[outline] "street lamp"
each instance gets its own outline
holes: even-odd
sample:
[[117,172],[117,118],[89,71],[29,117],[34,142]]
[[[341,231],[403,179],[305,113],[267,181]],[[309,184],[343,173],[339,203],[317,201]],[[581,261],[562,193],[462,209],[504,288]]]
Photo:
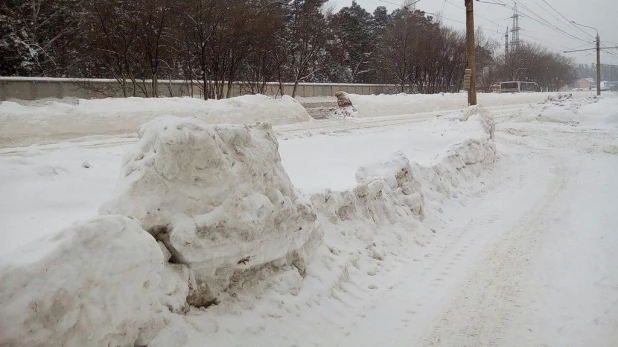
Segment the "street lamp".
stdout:
[[579,26],[588,28],[593,29],[596,31],[596,39],[597,61],[597,76],[596,80],[597,96],[601,96],[601,72],[600,51],[600,37],[597,29],[593,27],[577,23],[575,21],[571,21],[572,24]]

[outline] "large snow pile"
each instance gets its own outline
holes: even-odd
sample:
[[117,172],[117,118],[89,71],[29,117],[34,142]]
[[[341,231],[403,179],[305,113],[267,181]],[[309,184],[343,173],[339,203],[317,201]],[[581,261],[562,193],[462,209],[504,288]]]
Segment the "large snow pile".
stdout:
[[3,255],[0,259],[0,346],[122,346],[145,345],[164,324],[164,308],[159,301],[159,273],[163,267],[163,257],[155,240],[134,221],[120,216],[104,216],[78,223],[52,236],[40,240],[12,253]]
[[[332,310],[347,310],[386,285],[401,263],[411,261],[436,230],[428,230],[422,221],[431,220],[447,199],[457,197],[495,158],[491,118],[478,107],[437,119],[419,133],[417,142],[448,138],[451,131],[466,134],[437,144],[442,155],[423,164],[410,160],[407,147],[400,152],[386,145],[389,154],[357,169],[353,188],[304,196],[293,186],[280,160],[278,144],[269,125],[211,125],[194,118],[162,117],[151,121],[139,129],[140,141],[126,153],[116,196],[99,209],[103,217],[78,224],[24,252],[25,248],[12,252],[0,266],[2,322],[11,320],[16,330],[5,338],[8,344],[25,341],[37,346],[43,338],[48,344],[181,346],[187,344],[231,345],[257,341],[255,336],[264,335],[263,346],[278,344],[291,345],[328,338],[316,336],[316,329],[339,329]],[[53,318],[64,312],[53,305],[67,292],[69,309],[63,319],[39,322],[46,309]],[[298,326],[299,317],[311,321],[307,327]],[[314,314],[322,304],[329,314]],[[31,328],[38,332],[26,338],[24,333]],[[102,313],[96,321],[89,310]],[[422,132],[436,132],[430,137]]]
[[603,97],[597,102],[593,102],[583,103],[579,111],[581,124],[594,126],[599,125],[613,125],[618,127],[618,98],[614,97]]
[[[435,231],[425,227],[423,223],[429,209],[433,214],[444,206],[444,201],[456,197],[496,159],[496,150],[489,130],[455,145],[431,165],[425,166],[412,162],[402,152],[396,152],[382,161],[360,167],[356,173],[357,186],[341,191],[329,190],[311,195],[310,200],[324,234],[315,251],[314,260],[306,266],[306,276],[299,276],[299,272],[287,267],[257,269],[259,276],[233,281],[225,294],[229,299],[204,311],[195,311],[180,320],[176,315],[148,346],[154,347],[164,346],[201,345],[206,338],[211,345],[242,345],[248,343],[255,346],[331,344],[351,322],[339,321],[339,312],[355,310],[361,318],[366,311],[363,307],[364,298],[383,295],[401,265],[418,259],[421,247],[428,242]],[[488,119],[476,108],[468,112],[466,121],[461,120],[460,112],[451,116],[449,121],[463,125],[473,124],[481,130]]]
[[408,124],[401,124],[394,127],[379,127],[332,134],[322,134],[288,139],[282,142],[280,150],[284,166],[291,178],[293,184],[304,193],[321,192],[326,189],[339,191],[350,190],[358,184],[355,177],[358,167],[381,162],[396,152],[402,151],[410,162],[426,166],[432,166],[450,150],[453,145],[461,144],[471,139],[486,139],[488,134],[479,117],[474,117],[469,121],[461,121],[467,112],[469,115],[473,111],[466,110],[455,112],[423,122]]
[[[397,115],[460,109],[467,107],[467,93],[442,93],[440,94],[407,94],[385,95],[363,95],[349,94],[349,98],[357,112],[357,117],[371,117]],[[548,96],[554,96],[558,93],[522,93],[512,94],[478,93],[478,104],[484,106],[502,106],[523,104],[540,102],[548,98]],[[581,97],[590,95],[590,92],[576,92],[573,94]]]
[[212,126],[198,119],[184,119],[170,116],[156,119],[139,128],[140,142],[124,157],[121,184],[118,196],[101,207],[102,214],[120,214],[139,219],[145,229],[149,231],[166,246],[174,263],[186,265],[191,271],[189,303],[195,306],[206,306],[217,301],[219,294],[229,286],[232,278],[250,269],[276,260],[293,264],[303,272],[309,249],[303,248],[312,235],[319,239],[315,213],[291,183],[281,164],[277,143],[270,125],[259,123],[255,126],[237,125]]
[[[395,153],[386,161],[360,167],[356,174],[357,185],[353,189],[340,192],[329,191],[312,195],[312,201],[317,210],[324,213],[329,221],[344,220],[360,220],[367,219],[379,225],[384,223],[389,224],[423,219],[424,197],[427,193],[432,195],[432,200],[442,200],[451,196],[454,187],[458,186],[460,180],[466,180],[480,172],[480,165],[493,163],[496,156],[495,144],[492,140],[494,129],[493,119],[484,109],[475,107],[466,111],[460,121],[455,118],[456,114],[448,117],[457,122],[475,122],[485,129],[485,136],[467,140],[451,148],[440,161],[429,167],[412,162],[401,152]],[[466,171],[472,171],[471,175]]]
[[141,125],[157,117],[167,115],[195,118],[211,124],[228,123],[240,124],[244,123],[267,122],[275,125],[311,121],[311,117],[299,102],[288,96],[277,99],[261,95],[249,95],[221,100],[203,100],[195,98],[114,98],[94,100],[80,100],[70,103],[60,101],[32,102],[15,102],[7,101],[0,103],[0,146],[19,146],[45,142],[52,140],[74,138],[93,135],[103,135],[132,133]]
[[[531,105],[526,109],[524,109],[513,119],[520,122],[531,122],[562,123],[574,125],[580,124],[584,117],[589,118],[588,111],[584,112],[580,112],[581,108],[587,105],[598,103],[600,99],[595,96],[584,98],[577,98],[570,94],[556,94],[548,97],[544,100],[536,104]],[[598,120],[594,120],[593,123],[598,123]]]

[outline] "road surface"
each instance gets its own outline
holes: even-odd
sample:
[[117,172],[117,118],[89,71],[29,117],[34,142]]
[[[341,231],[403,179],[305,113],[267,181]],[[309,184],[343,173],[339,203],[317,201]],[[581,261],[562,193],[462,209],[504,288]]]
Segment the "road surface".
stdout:
[[561,129],[525,124],[507,124],[498,126],[497,140],[499,152],[503,154],[492,175],[494,179],[475,201],[448,212],[449,224],[445,237],[438,237],[425,250],[426,261],[422,268],[405,266],[397,276],[400,280],[382,294],[360,320],[354,322],[350,334],[338,342],[342,346],[618,346],[618,191],[618,154],[610,144],[615,133],[599,130]]

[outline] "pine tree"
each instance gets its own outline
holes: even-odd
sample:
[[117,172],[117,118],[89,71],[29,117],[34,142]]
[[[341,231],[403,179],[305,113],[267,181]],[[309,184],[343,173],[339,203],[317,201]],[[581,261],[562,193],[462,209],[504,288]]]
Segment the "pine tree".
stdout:
[[367,83],[371,81],[368,72],[372,71],[368,65],[372,54],[375,43],[375,36],[372,27],[372,16],[354,1],[351,6],[342,8],[338,13],[333,16],[331,22],[337,42],[343,52],[344,58],[342,62],[347,73],[347,77],[345,82],[354,83]]

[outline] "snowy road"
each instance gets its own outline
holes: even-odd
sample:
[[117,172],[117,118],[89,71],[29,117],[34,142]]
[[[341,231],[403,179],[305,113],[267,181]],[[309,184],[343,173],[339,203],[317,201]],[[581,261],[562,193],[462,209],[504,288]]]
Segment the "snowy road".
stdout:
[[[453,110],[437,111],[392,116],[373,117],[343,120],[339,119],[323,120],[312,122],[305,122],[275,126],[275,132],[280,139],[313,136],[317,134],[339,134],[357,130],[394,127],[422,122],[438,118],[449,113],[463,110],[462,108]],[[63,134],[50,133],[41,143],[45,144],[36,145],[36,150],[53,150],[65,147],[69,144],[87,148],[108,147],[137,142],[137,134],[118,134],[108,135],[105,129],[96,135],[80,136],[74,136],[69,139]],[[528,104],[521,104],[517,105],[497,106],[485,107],[491,111],[497,122],[503,122],[516,116],[523,109],[531,106]],[[12,155],[30,151],[30,147],[19,147],[0,144],[0,155]],[[23,141],[30,146],[42,138],[30,139],[24,137]]]
[[340,342],[341,346],[616,346],[618,342],[618,234],[618,202],[615,197],[618,187],[615,175],[618,170],[618,156],[603,152],[603,141],[611,141],[611,136],[598,132],[579,133],[575,131],[561,134],[549,129],[521,125],[516,127],[504,126],[498,133],[499,152],[506,153],[494,174],[505,178],[477,201],[456,209],[449,209],[447,234],[437,238],[425,250],[428,260],[422,268],[406,267],[397,275],[401,280],[381,296],[374,309],[366,314],[366,318],[356,323],[350,334]]
[[[497,160],[486,164],[470,159],[470,167],[439,166],[457,147],[473,139],[490,138],[478,121],[460,122],[461,112],[447,116],[448,110],[394,116],[300,122],[275,127],[283,166],[294,185],[307,195],[327,190],[352,190],[357,184],[358,167],[380,163],[386,167],[391,154],[398,151],[427,170],[414,173],[424,185],[423,217],[406,224],[383,227],[377,223],[368,225],[357,216],[326,224],[324,240],[302,279],[296,268],[286,268],[234,290],[222,304],[172,315],[168,325],[149,346],[351,346],[618,346],[618,110],[618,97],[601,99],[559,99],[540,104],[516,104],[486,107],[496,119]],[[54,232],[78,220],[92,217],[116,184],[120,159],[135,140],[134,135],[121,136],[103,133],[66,142],[50,136],[45,146],[0,148],[0,233],[0,254],[17,249],[33,240]],[[347,216],[346,211],[337,210],[331,217]]]

